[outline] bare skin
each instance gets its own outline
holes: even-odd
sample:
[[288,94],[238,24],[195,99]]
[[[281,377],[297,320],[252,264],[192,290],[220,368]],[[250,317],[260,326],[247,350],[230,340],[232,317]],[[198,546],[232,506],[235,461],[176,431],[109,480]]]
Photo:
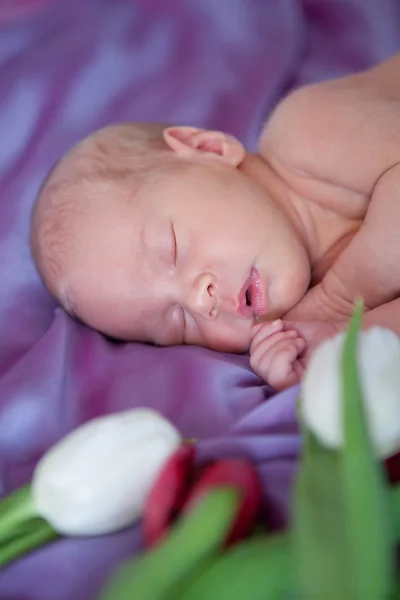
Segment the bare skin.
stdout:
[[[248,154],[239,141],[223,133],[187,127],[160,127],[160,143],[155,150],[140,153],[156,166],[146,171],[147,185],[137,197],[133,191],[136,181],[129,138],[133,125],[108,129],[62,160],[38,201],[31,234],[35,260],[49,290],[63,302],[63,290],[68,289],[77,316],[91,327],[120,339],[155,342],[163,345],[189,343],[229,352],[250,352],[251,367],[277,390],[299,382],[310,355],[320,342],[345,326],[357,296],[363,296],[368,309],[364,325],[381,324],[400,334],[399,288],[400,216],[397,200],[400,188],[400,111],[399,56],[373,69],[347,78],[300,89],[280,103],[265,126],[260,139],[259,154]],[[97,156],[99,148],[108,148],[109,159],[123,164],[128,177],[93,177],[76,184],[76,167]],[[57,225],[59,205],[64,212]],[[125,140],[121,151],[119,139]]]
[[[260,140],[260,153],[285,180],[294,192],[309,199],[311,221],[320,209],[349,219],[354,225],[353,231],[335,244],[314,264],[311,287],[299,303],[286,314],[282,322],[255,328],[250,354],[252,366],[262,376],[280,389],[298,381],[313,350],[324,338],[345,327],[357,297],[363,297],[368,311],[364,319],[364,326],[379,325],[387,327],[400,334],[400,270],[399,266],[400,248],[400,144],[400,85],[397,75],[400,68],[400,56],[395,57],[367,72],[300,90],[281,104],[266,125]],[[303,349],[297,339],[305,340]],[[292,330],[299,332],[299,337],[293,336]],[[321,229],[320,235],[330,234]]]
[[[310,262],[308,242],[302,221],[302,212],[287,202],[287,188],[260,156],[247,153],[237,140],[223,133],[183,127],[160,129],[160,138],[165,140],[160,153],[146,151],[145,157],[149,164],[138,188],[138,174],[130,171],[136,149],[123,151],[118,140],[131,130],[134,139],[137,126],[126,125],[100,132],[81,149],[61,161],[40,196],[32,222],[32,243],[35,260],[49,290],[84,322],[97,330],[120,339],[152,342],[162,345],[193,344],[228,352],[246,352],[250,347],[253,323],[260,318],[281,316],[302,298],[310,283]],[[113,163],[125,164],[127,174],[122,177],[116,172],[101,177],[98,173],[99,162],[103,172]],[[100,146],[113,149],[102,163],[97,151]],[[246,289],[253,287],[251,306],[246,301]],[[67,292],[73,303],[63,301]]]

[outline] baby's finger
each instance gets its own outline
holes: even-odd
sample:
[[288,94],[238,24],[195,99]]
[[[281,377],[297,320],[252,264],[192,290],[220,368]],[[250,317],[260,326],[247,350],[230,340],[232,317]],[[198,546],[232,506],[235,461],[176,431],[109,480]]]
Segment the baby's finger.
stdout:
[[252,333],[253,339],[256,334],[262,330],[269,333],[271,335],[279,331],[283,330],[284,325],[282,320],[276,320],[272,322],[262,322],[258,323],[252,327]]
[[286,356],[292,356],[293,354],[292,362],[302,353],[306,345],[305,341],[301,338],[298,337],[294,339],[286,339],[284,342],[272,347],[269,354],[269,358],[271,365],[271,369],[274,369],[274,363],[282,353]]
[[268,352],[278,344],[285,340],[290,341],[298,337],[297,333],[293,331],[289,332],[279,332],[274,334],[270,336],[268,332],[264,332],[261,330],[254,339],[250,347],[250,356],[254,356]]
[[284,352],[289,346],[289,348],[293,346],[296,350],[298,354],[302,352],[305,342],[299,338],[296,341],[286,337],[282,337],[279,341],[275,342],[273,346],[265,349],[263,345],[261,344],[256,352],[250,354],[250,365],[257,374],[261,376],[264,380],[269,382],[273,362],[277,354]]
[[263,328],[258,331],[254,337],[251,343],[250,348],[250,354],[253,352],[262,344],[266,349],[271,346],[278,342],[284,338],[293,339],[291,338],[299,337],[297,332],[293,330],[289,331],[279,331],[275,333],[270,333],[270,330],[267,328]]
[[279,390],[286,388],[299,382],[300,378],[296,370],[295,366],[297,362],[297,358],[299,353],[299,344],[293,343],[293,344],[286,346],[282,351],[275,353],[273,358],[271,359],[270,370],[268,381],[270,385]]
[[301,381],[304,375],[305,371],[305,367],[301,360],[302,359],[298,359],[294,361],[293,365],[293,369],[299,381]]

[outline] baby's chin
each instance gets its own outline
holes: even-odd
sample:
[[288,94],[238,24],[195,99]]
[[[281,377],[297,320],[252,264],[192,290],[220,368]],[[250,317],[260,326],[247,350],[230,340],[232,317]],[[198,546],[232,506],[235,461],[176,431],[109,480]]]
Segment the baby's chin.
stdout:
[[245,354],[249,352],[251,344],[251,335],[250,332],[248,336],[236,336],[232,335],[228,338],[214,337],[216,338],[210,338],[202,345],[212,350],[233,354]]

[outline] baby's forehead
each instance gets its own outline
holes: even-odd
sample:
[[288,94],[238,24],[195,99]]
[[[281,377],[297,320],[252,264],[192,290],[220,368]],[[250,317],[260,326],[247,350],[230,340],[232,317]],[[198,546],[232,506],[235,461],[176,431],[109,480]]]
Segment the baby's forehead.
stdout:
[[139,214],[146,208],[158,207],[161,203],[164,208],[175,205],[190,196],[192,202],[202,202],[202,188],[206,192],[215,186],[219,179],[213,171],[203,165],[195,165],[178,159],[169,153],[160,158],[160,154],[156,158],[150,148],[138,159],[133,157],[122,143],[122,151],[115,131],[111,134],[104,134],[85,140],[61,161],[54,170],[54,181],[63,188],[69,188],[69,194],[76,205],[76,219],[85,214],[99,211],[112,215],[128,209]]

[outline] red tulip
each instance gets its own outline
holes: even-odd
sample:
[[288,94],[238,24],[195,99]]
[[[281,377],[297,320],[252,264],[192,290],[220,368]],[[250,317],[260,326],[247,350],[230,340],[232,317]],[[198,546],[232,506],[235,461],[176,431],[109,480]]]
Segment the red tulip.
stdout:
[[143,519],[143,532],[145,545],[148,547],[153,546],[163,537],[179,511],[191,481],[196,450],[195,445],[191,443],[184,443],[171,455],[162,468],[152,487],[144,508]]
[[242,502],[238,513],[226,540],[226,545],[231,544],[249,535],[253,529],[258,516],[261,505],[262,497],[262,490],[260,481],[257,472],[250,462],[238,459],[228,459],[216,462],[207,468],[190,489],[183,506],[183,512],[187,512],[191,510],[196,503],[200,501],[203,496],[212,489],[219,487],[232,487],[236,489],[240,492],[242,498]]
[[385,460],[385,465],[387,474],[389,480],[392,485],[396,484],[400,482],[400,452],[390,457]]

